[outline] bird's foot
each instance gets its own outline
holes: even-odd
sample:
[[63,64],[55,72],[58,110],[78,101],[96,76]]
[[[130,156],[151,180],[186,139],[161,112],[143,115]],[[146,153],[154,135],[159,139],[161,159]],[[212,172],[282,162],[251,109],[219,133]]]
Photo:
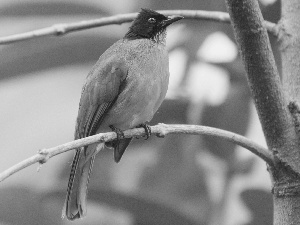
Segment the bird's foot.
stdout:
[[146,137],[145,140],[147,140],[151,135],[151,128],[148,124],[144,123],[141,124],[135,127],[138,128],[144,128],[145,130],[145,136],[142,137]]
[[115,132],[117,135],[117,139],[115,140],[119,141],[120,139],[124,139],[125,137],[124,132],[120,129],[112,125],[108,126],[111,128],[113,132]]

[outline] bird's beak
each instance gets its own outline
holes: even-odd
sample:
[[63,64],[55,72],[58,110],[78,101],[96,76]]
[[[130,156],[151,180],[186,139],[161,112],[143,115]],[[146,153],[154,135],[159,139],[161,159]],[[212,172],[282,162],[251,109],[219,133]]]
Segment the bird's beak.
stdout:
[[168,16],[167,19],[162,22],[163,27],[166,27],[175,22],[184,18],[183,16]]

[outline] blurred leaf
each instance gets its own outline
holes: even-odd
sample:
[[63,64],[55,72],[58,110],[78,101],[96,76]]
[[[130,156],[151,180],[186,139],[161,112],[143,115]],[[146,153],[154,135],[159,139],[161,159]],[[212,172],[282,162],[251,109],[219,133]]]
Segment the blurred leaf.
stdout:
[[249,173],[253,170],[253,166],[255,165],[255,160],[257,160],[253,157],[251,158],[249,158],[249,159],[236,162],[232,168],[233,171],[231,172],[237,175],[245,175]]
[[[114,208],[118,210],[123,210],[133,215],[136,224],[149,224],[162,225],[169,224],[202,225],[194,221],[187,216],[183,214],[174,207],[167,206],[162,202],[139,195],[131,195],[118,192],[111,190],[97,190],[89,189],[89,199],[101,205],[106,205]],[[45,195],[43,199],[43,203],[57,199],[61,199],[61,205],[63,204],[63,200],[65,197],[65,191],[54,191]],[[61,212],[61,208],[56,207],[51,209],[53,210],[48,211],[51,217],[60,217]]]
[[21,75],[23,76],[30,73],[34,72],[63,66],[88,63],[92,64],[96,62],[101,54],[114,42],[118,39],[115,37],[100,37],[95,35],[91,36],[80,35],[69,35],[68,37],[60,38],[57,37],[53,38],[43,38],[15,44],[7,46],[0,50],[0,72],[1,70],[0,79]]
[[150,123],[154,125],[158,123],[175,124],[182,124],[187,123],[187,121],[186,114],[189,103],[190,102],[185,99],[166,99],[162,104],[154,116]]
[[40,197],[39,193],[33,191],[23,187],[12,187],[8,188],[0,189],[0,200],[1,198],[0,205],[0,224],[3,222],[9,224],[19,225],[28,224],[35,225],[45,224],[49,224],[47,218],[44,218],[40,212],[41,206],[39,199]]
[[[195,158],[196,150],[199,148],[196,136],[182,135],[170,135],[161,140],[157,140],[161,143],[153,147],[157,149],[157,162],[150,167],[145,169],[145,171],[141,179],[140,192],[150,196],[167,204],[174,205],[183,212],[188,213],[190,217],[198,221],[204,221],[209,207],[209,203],[204,174],[202,170],[200,170]],[[187,110],[190,103],[184,99],[177,99],[175,100],[166,100],[161,107],[152,122],[154,124],[158,122],[171,123],[187,123]]]
[[[206,106],[204,110],[200,124],[202,125],[215,127],[223,129],[237,133],[244,136],[248,128],[249,119],[250,113],[250,96],[248,88],[245,82],[231,82],[230,90],[228,95],[224,103],[218,106]],[[229,162],[234,158],[234,151],[233,151],[236,146],[235,144],[212,137],[204,136],[203,140],[209,151],[221,158]]]
[[263,190],[255,189],[250,189],[243,192],[242,192],[241,196],[245,203],[247,207],[248,207],[252,214],[252,221],[245,225],[272,225],[273,223],[273,207],[272,194]]

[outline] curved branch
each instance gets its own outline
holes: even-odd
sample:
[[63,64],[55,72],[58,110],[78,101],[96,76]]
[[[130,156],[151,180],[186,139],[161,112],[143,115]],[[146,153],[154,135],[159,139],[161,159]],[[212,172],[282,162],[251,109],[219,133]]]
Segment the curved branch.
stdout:
[[[44,28],[32,31],[8,36],[4,37],[0,37],[0,45],[8,44],[16,42],[23,41],[35,38],[47,36],[60,36],[72,32],[93,28],[103,26],[114,24],[120,24],[132,21],[137,15],[137,13],[132,13],[128,14],[122,14],[114,16],[100,18],[100,19],[89,20],[78,22],[72,23],[56,24],[49,27]],[[164,10],[162,11],[157,11],[167,15],[182,15],[187,19],[206,20],[220,22],[230,23],[230,18],[228,14],[229,13],[213,11],[195,10]],[[277,34],[276,24],[266,21],[265,25],[268,31],[274,35],[278,35]]]
[[[238,134],[220,129],[210,127],[194,125],[173,125],[159,124],[151,127],[151,132],[159,137],[163,137],[168,134],[180,134],[203,135],[213,136],[219,138],[232,142],[243,147],[247,149],[265,161],[268,165],[273,166],[273,156],[269,150],[259,145],[247,138]],[[54,156],[65,152],[71,150],[88,145],[101,142],[106,142],[111,141],[117,138],[116,132],[109,132],[107,133],[102,133],[85,138],[66,143],[58,146],[46,149],[39,150],[37,154],[15,165],[1,173],[0,174],[0,182],[4,180],[15,173],[37,162],[41,163],[45,163],[49,159]],[[124,138],[135,137],[145,135],[145,130],[142,128],[137,128],[124,131]]]

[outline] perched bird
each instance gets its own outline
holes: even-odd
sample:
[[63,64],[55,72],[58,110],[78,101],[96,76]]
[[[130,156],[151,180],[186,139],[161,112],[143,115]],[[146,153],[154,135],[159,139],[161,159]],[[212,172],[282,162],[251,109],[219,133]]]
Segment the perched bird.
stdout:
[[[142,9],[135,20],[133,22],[125,36],[114,44],[103,53],[88,75],[87,79],[82,91],[75,133],[75,139],[79,139],[92,135],[113,130],[119,135],[125,130],[139,126],[143,126],[149,132],[145,123],[150,121],[164,99],[168,88],[169,76],[169,69],[168,54],[166,48],[166,27],[184,17],[178,16],[166,16],[149,9]],[[94,160],[96,155],[105,145],[114,148],[114,158],[116,162],[119,162],[125,150],[129,144],[132,138],[118,139],[109,143],[88,146],[76,150],[76,154],[73,160],[68,186],[66,199],[63,213],[69,220],[73,220],[82,217],[86,215],[86,210],[87,187]]]

